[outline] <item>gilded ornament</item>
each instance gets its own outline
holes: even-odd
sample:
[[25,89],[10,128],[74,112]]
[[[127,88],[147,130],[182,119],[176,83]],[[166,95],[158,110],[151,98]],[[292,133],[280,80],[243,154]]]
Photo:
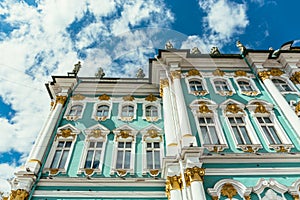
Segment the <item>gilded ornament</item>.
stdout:
[[31,159],[27,162],[37,162],[41,167],[42,164],[40,160],[36,159]]
[[84,169],[86,175],[92,175],[94,171],[94,169]]
[[89,136],[89,137],[100,138],[98,137],[102,136],[102,131],[99,129],[96,129],[92,130],[90,135]]
[[119,176],[125,176],[127,174],[127,170],[123,169],[118,169],[117,172]]
[[147,133],[151,138],[155,138],[158,137],[158,131],[154,129],[151,129],[147,131]]
[[55,168],[53,169],[49,169],[50,175],[56,175],[59,171],[59,169]]
[[171,71],[171,75],[172,79],[180,79],[181,77],[181,71],[177,70],[173,71]]
[[262,71],[258,72],[258,74],[259,78],[263,81],[270,78],[270,72],[268,71]]
[[130,130],[121,130],[120,132],[120,136],[125,139],[129,137],[131,132]]
[[61,132],[56,135],[59,136],[66,138],[70,136],[74,136],[74,134],[72,134],[72,130],[70,129],[62,129],[59,131]]
[[243,112],[243,111],[237,104],[233,103],[234,104],[228,104],[225,110],[227,112],[229,112],[235,114],[239,112]]
[[281,70],[274,68],[270,70],[270,75],[275,76],[280,76],[285,73]]
[[247,200],[251,200],[250,194],[249,196],[244,196],[244,199]]
[[125,101],[133,101],[135,98],[133,96],[129,95],[128,96],[124,96],[123,99]]
[[149,170],[150,175],[153,176],[157,176],[159,174],[159,170],[157,169],[153,169]]
[[59,103],[63,105],[64,105],[67,99],[67,97],[65,96],[56,96],[56,104]]
[[247,76],[247,73],[244,71],[242,70],[238,70],[234,72],[236,77],[241,76]]
[[200,90],[202,91],[192,91],[192,93],[196,96],[204,96],[209,93],[205,90]]
[[300,100],[295,107],[295,113],[298,115],[300,111]]
[[243,148],[244,152],[253,153],[255,152],[253,148],[251,147],[253,146],[246,146],[244,150]]
[[190,182],[197,181],[203,181],[203,178],[205,174],[205,170],[204,168],[200,168],[196,166],[192,167],[194,168],[188,168],[186,169],[186,173],[190,180]]
[[191,76],[200,76],[201,78],[201,75],[199,71],[195,69],[190,69],[192,70],[189,70],[187,75],[188,77]]
[[213,113],[212,112],[208,107],[205,102],[199,102],[200,106],[199,104],[199,112],[203,114],[209,113]]
[[233,95],[233,91],[229,90],[230,91],[218,91],[221,96],[232,96]]
[[294,200],[299,200],[299,195],[292,195]]
[[241,94],[249,96],[256,96],[260,93],[257,91],[242,91]]
[[224,76],[225,72],[221,71],[218,67],[213,73],[214,76]]
[[212,200],[219,200],[218,196],[212,196]]
[[128,121],[126,122],[131,121],[133,120],[133,119],[132,115],[131,117],[121,117],[120,119],[123,121]]
[[147,101],[148,101],[152,102],[157,100],[157,96],[156,98],[152,93],[148,95],[145,99]]
[[11,200],[27,200],[29,196],[29,194],[26,190],[22,189],[17,189],[19,190],[14,191],[16,190],[12,190],[9,198]]
[[300,71],[298,71],[294,73],[290,78],[291,81],[295,84],[300,84]]
[[165,189],[166,195],[168,198],[169,200],[170,198],[170,192],[171,184],[170,186],[170,181],[167,177]]
[[276,152],[280,153],[284,153],[289,151],[283,146],[279,146],[279,148],[276,148]]
[[186,187],[190,187],[191,185],[190,178],[187,174],[187,170],[186,172],[185,170],[184,175]]
[[100,116],[95,116],[95,119],[98,121],[105,121],[107,118],[107,116],[103,116],[99,117]]
[[74,100],[81,100],[85,99],[85,96],[84,96],[80,94],[77,94],[71,97],[73,101]]
[[257,107],[255,109],[254,113],[269,113],[269,112],[265,107],[264,105],[258,102],[256,103]]
[[97,98],[100,100],[107,100],[105,101],[110,100],[110,97],[108,95],[104,94],[103,94]]
[[159,118],[157,117],[146,117],[146,121],[153,122],[158,121]]
[[232,199],[233,197],[233,196],[237,195],[237,191],[231,183],[225,183],[222,188],[221,191],[222,196],[226,196],[227,198]]

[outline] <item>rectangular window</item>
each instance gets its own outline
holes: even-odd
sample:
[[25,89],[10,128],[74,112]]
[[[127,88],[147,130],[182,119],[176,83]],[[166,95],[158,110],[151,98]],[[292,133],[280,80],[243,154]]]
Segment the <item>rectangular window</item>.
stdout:
[[246,123],[245,125],[244,118],[242,117],[228,117],[228,119],[230,123],[232,129],[238,144],[239,145],[252,144],[252,143],[249,137],[248,132],[246,128]]
[[70,150],[72,142],[73,141],[59,141],[57,145],[56,150],[54,154],[54,155],[50,168],[55,169],[63,169],[65,166]]
[[132,142],[118,142],[117,159],[116,165],[116,169],[130,169],[131,154],[132,148]]
[[211,117],[199,117],[198,119],[202,136],[204,144],[220,144],[220,142],[217,135],[216,126],[213,118]]
[[264,133],[270,144],[282,144],[281,140],[279,138],[276,130],[273,123],[269,117],[257,117],[257,119]]
[[100,168],[100,162],[102,149],[103,143],[102,141],[90,141],[88,145],[87,151],[87,155],[85,161],[84,168],[96,169]]
[[216,90],[219,91],[229,91],[229,88],[226,81],[216,81],[214,82]]
[[146,155],[147,169],[159,169],[161,168],[160,149],[160,143],[158,142],[147,142],[146,145]]

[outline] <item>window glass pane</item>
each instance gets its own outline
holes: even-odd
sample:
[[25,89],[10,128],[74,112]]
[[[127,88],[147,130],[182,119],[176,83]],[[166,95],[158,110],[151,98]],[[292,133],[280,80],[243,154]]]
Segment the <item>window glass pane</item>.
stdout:
[[155,151],[154,154],[155,160],[154,158],[155,163],[155,167],[154,165],[155,169],[160,169],[160,152],[159,151]]
[[130,150],[126,150],[125,153],[125,158],[124,169],[130,169],[130,165],[131,151]]
[[232,117],[228,117],[228,119],[231,124],[235,123],[235,119]]
[[101,154],[101,150],[96,150],[95,153],[93,167],[94,169],[99,168]]
[[272,137],[271,134],[266,126],[262,126],[263,131],[264,131],[266,138],[267,136],[267,140],[268,140],[270,144],[275,144],[275,142]]
[[59,168],[64,168],[68,157],[69,151],[70,150],[64,150],[62,156],[59,166]]
[[245,141],[245,144],[251,144],[251,141],[249,137],[247,132],[246,127],[242,126],[241,125],[240,129]]
[[126,142],[126,144],[125,148],[131,148],[131,142]]
[[149,150],[147,152],[146,150],[147,164],[147,169],[152,169],[153,167],[153,161],[152,152],[153,151]]
[[243,123],[243,119],[240,117],[236,117],[236,122],[239,123]]
[[96,147],[97,148],[102,148],[103,144],[103,142],[97,142]]
[[199,117],[199,122],[200,124],[204,124],[205,123],[205,119],[203,117]]
[[89,146],[90,148],[94,148],[95,144],[95,142],[90,142]]
[[257,117],[258,122],[260,123],[264,123],[263,119],[261,117]]
[[272,123],[271,119],[268,117],[264,117],[265,124],[266,123]]
[[209,130],[211,139],[212,140],[211,143],[214,144],[220,144],[216,131],[216,128],[213,126],[209,126]]
[[271,132],[276,144],[281,144],[282,143],[279,138],[274,126],[269,126],[269,128],[270,132]]
[[160,143],[158,142],[154,142],[154,148],[159,148],[160,147]]
[[62,141],[58,142],[57,147],[63,147],[65,142],[60,142]]
[[85,164],[84,168],[91,168],[91,165],[93,158],[94,151],[93,150],[89,150],[87,153],[86,161]]
[[60,159],[61,153],[62,151],[60,150],[56,150],[52,163],[50,167],[51,168],[58,168],[58,163]]
[[237,127],[235,126],[233,126],[232,129],[236,138],[238,144],[244,144],[241,137],[240,133]]
[[124,142],[119,142],[118,144],[118,148],[124,148]]
[[72,143],[71,141],[67,141],[65,144],[66,149],[67,148],[70,148]]
[[152,143],[147,143],[147,148],[151,148],[152,147]]
[[120,149],[117,153],[117,159],[116,168],[119,169],[123,168],[122,163],[123,165],[123,151],[121,150],[120,152]]
[[203,140],[204,144],[211,144],[210,141],[209,135],[208,134],[208,130],[206,126],[200,126],[201,133],[204,141]]

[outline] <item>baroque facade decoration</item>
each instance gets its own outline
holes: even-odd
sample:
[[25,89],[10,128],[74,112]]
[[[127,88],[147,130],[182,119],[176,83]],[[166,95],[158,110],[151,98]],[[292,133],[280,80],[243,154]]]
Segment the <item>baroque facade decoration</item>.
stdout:
[[257,50],[247,49],[239,40],[236,44],[242,54],[223,54],[215,47],[206,55],[200,52],[197,47],[190,50],[175,49],[169,41],[166,45],[166,49],[159,51],[156,57],[149,60],[149,76],[145,75],[142,69],[137,66],[137,73],[130,79],[104,77],[104,73],[101,69],[95,77],[80,77],[80,62],[75,65],[73,72],[60,76],[53,76],[53,82],[46,84],[52,103],[51,111],[44,126],[38,136],[24,167],[19,168],[12,183],[12,193],[5,199],[38,200],[70,199],[101,200],[115,199],[122,200],[138,199],[147,200],[241,200],[299,200],[300,178],[300,87],[299,48],[291,48],[292,43],[283,44],[284,49],[275,50]]

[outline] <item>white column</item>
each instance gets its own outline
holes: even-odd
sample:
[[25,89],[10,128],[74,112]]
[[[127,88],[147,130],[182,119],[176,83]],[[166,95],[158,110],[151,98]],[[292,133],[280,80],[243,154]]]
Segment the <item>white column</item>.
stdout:
[[181,84],[181,72],[179,71],[172,71],[171,73],[173,80],[173,85],[175,98],[176,102],[177,110],[179,121],[180,129],[180,133],[182,141],[182,146],[189,146],[192,142],[193,146],[197,146],[195,137],[192,134],[188,115],[187,110],[187,106],[186,106],[184,97]]
[[181,190],[171,190],[170,193],[170,200],[182,200]]
[[264,84],[268,91],[271,95],[283,113],[290,123],[290,124],[293,129],[297,134],[300,138],[300,125],[298,117],[295,112],[290,106],[286,100],[274,84],[269,78],[268,74],[265,72],[259,72],[259,75]]
[[172,107],[171,97],[169,83],[167,79],[164,79],[160,81],[160,83],[161,93],[163,101],[164,121],[165,138],[166,142],[167,149],[166,150],[167,156],[174,156],[176,155],[178,150],[177,151],[178,143],[176,137],[176,131],[174,121],[174,115]]
[[54,130],[56,124],[59,119],[63,106],[67,98],[66,96],[57,96],[56,99],[56,103],[54,108],[51,112],[47,122],[46,122],[39,135],[32,149],[27,161],[25,165],[25,167],[30,169],[31,172],[37,173],[39,170],[41,166],[45,153]]
[[191,190],[192,196],[192,200],[200,200],[198,199],[204,200],[206,199],[205,194],[204,188],[203,185],[203,179],[204,173],[205,173],[203,168],[200,168],[195,166],[195,167],[186,169],[186,173],[190,180]]

